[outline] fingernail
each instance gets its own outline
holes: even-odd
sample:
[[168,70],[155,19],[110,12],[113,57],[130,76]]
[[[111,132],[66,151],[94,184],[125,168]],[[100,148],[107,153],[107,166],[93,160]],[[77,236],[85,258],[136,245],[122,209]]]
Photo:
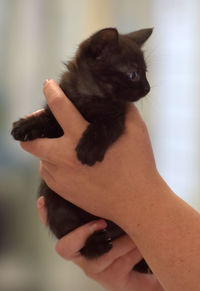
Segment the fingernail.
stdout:
[[36,114],[40,113],[44,111],[44,109],[40,109],[38,110],[32,113]]
[[50,80],[51,79],[46,79],[43,84],[45,86]]
[[98,230],[101,230],[106,228],[107,226],[107,224],[105,220],[101,219],[99,220],[97,220],[92,222],[88,224],[89,229],[91,232],[92,233]]
[[44,208],[44,197],[42,196],[38,199],[37,204],[37,206],[40,210],[43,206]]

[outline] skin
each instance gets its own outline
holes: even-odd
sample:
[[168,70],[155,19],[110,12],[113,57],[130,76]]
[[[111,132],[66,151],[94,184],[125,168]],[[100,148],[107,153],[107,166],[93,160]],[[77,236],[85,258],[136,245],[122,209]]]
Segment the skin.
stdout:
[[[171,291],[200,290],[199,272],[200,250],[200,215],[192,208],[177,196],[173,192],[158,173],[155,162],[147,129],[135,106],[131,105],[127,113],[125,133],[109,148],[102,163],[96,163],[92,168],[81,164],[77,159],[74,148],[88,124],[74,107],[54,81],[50,80],[44,84],[44,93],[48,103],[57,120],[63,129],[64,135],[58,139],[40,139],[30,142],[20,143],[23,149],[40,158],[40,173],[50,188],[66,199],[88,211],[98,216],[112,220],[126,231],[131,241],[135,243],[164,289]],[[57,247],[58,252],[62,253],[62,248]]]
[[[145,291],[163,291],[163,289],[154,275],[145,275],[132,271],[133,267],[141,260],[142,256],[133,241],[126,235],[113,242],[113,247],[111,251],[103,256],[95,260],[88,260],[80,255],[79,251],[84,245],[87,238],[93,233],[98,230],[106,228],[106,222],[103,220],[97,220],[80,227],[64,237],[56,243],[56,250],[60,256],[66,260],[70,260],[78,266],[82,268],[86,275],[100,284],[107,290],[112,291],[138,291],[136,290]],[[40,197],[38,200],[37,205],[38,214],[42,223],[47,226],[47,215],[44,197]]]

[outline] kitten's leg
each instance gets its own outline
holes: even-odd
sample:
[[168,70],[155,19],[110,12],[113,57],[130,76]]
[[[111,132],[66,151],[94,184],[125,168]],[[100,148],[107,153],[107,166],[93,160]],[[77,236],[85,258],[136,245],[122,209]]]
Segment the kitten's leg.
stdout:
[[84,248],[80,249],[81,254],[89,259],[97,258],[98,257],[109,251],[112,247],[112,242],[113,240],[118,238],[125,234],[125,233],[119,226],[112,222],[108,220],[106,220],[107,224],[107,228],[103,230],[99,231],[97,231],[87,239]]
[[38,115],[31,115],[30,117],[24,118],[21,119],[16,122],[13,123],[13,127],[11,133],[13,137],[17,140],[24,141],[33,140],[37,138],[52,137],[57,137],[62,136],[63,132],[61,128],[52,114],[49,109],[46,109],[46,110]]
[[97,161],[102,161],[104,157],[106,151],[109,146],[116,141],[119,136],[123,133],[124,129],[124,118],[123,116],[113,120],[104,120],[91,123],[83,134],[76,148],[78,158],[83,164],[87,164],[91,166]]
[[39,192],[39,196],[44,196],[45,200],[45,206],[47,210],[47,219],[48,225],[55,236],[59,239],[70,232],[79,227],[91,221],[98,219],[97,217],[87,212],[73,204],[64,199],[48,187],[44,181],[42,181],[40,187]]
[[[85,245],[80,251],[81,254],[88,259],[94,259],[108,252],[112,249],[112,239],[111,237],[113,233],[109,232],[111,231],[104,230],[95,232],[95,233],[88,238],[85,244]],[[152,274],[151,270],[144,259],[141,260],[141,261],[136,264],[133,268],[134,271],[137,272],[145,274]],[[116,225],[115,227],[115,232],[118,232],[118,235],[115,237],[119,237],[125,233]]]
[[140,273],[152,274],[152,271],[151,270],[144,259],[141,260],[141,261],[134,266],[133,270]]
[[[40,195],[45,197],[45,205],[47,209],[47,216],[48,224],[51,230],[58,239],[62,238],[63,236],[82,225],[90,221],[96,220],[98,218],[67,201],[61,197],[49,188],[43,180],[40,187]],[[106,229],[101,231],[97,231],[87,239],[84,247],[79,251],[82,255],[89,259],[93,259],[98,257],[110,251],[112,247],[112,240],[117,238],[125,234],[124,231],[115,224],[110,221],[106,221],[108,225]],[[143,258],[133,269],[134,271],[142,273],[152,273],[150,269],[146,263]]]
[[[91,214],[90,214],[67,201],[61,197],[48,187],[44,181],[42,181],[40,187],[40,196],[44,196],[45,200],[45,204],[47,211],[47,218],[48,224],[51,230],[58,239],[59,239],[73,230],[86,223],[94,220],[99,219]],[[107,231],[105,230],[103,231],[98,231],[96,232],[88,238],[85,244],[85,247],[80,250],[81,254],[89,259],[98,257],[107,252],[112,248],[112,244],[111,239]]]
[[[89,259],[94,259],[108,252],[112,249],[112,240],[110,236],[108,231],[106,229],[104,230],[95,232],[95,233],[88,238],[86,242],[84,247],[80,250],[80,253],[85,257]],[[133,268],[134,271],[137,272],[145,274],[152,274],[151,270],[144,259],[141,260],[141,261],[136,264]],[[122,234],[120,236],[124,234],[122,232]]]

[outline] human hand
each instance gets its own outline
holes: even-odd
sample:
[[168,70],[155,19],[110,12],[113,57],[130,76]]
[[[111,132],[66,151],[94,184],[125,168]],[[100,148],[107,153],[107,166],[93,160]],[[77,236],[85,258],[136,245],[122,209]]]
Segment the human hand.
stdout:
[[[89,223],[78,228],[59,240],[56,246],[56,250],[60,256],[67,260],[71,261],[80,267],[85,273],[89,277],[97,282],[109,291],[150,291],[164,291],[154,275],[144,274],[139,273],[132,270],[134,266],[142,259],[142,256],[132,240],[126,235],[114,241],[112,250],[108,253],[94,260],[88,260],[80,255],[79,251],[84,245],[87,239],[94,231],[102,229],[102,221],[95,221],[94,224]],[[46,225],[46,210],[44,197],[40,197],[37,204],[38,210],[38,214],[42,223]]]
[[120,211],[127,208],[127,206],[134,202],[136,195],[141,195],[147,191],[157,173],[155,163],[149,138],[146,128],[135,106],[131,105],[128,111],[126,119],[126,129],[124,133],[108,150],[102,163],[97,163],[92,167],[81,164],[78,160],[76,155],[75,148],[83,132],[87,128],[88,124],[65,95],[55,81],[51,80],[44,85],[44,91],[48,104],[64,132],[62,137],[54,139],[39,139],[29,142],[22,142],[21,145],[23,149],[40,158],[40,172],[42,177],[50,188],[67,200],[94,214],[111,220],[116,222],[116,218],[124,216]]

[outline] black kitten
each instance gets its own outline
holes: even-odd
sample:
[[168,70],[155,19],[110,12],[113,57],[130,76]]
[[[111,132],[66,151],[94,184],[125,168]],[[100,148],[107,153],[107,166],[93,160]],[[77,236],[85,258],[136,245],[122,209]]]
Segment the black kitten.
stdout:
[[[147,94],[150,90],[149,84],[146,78],[146,65],[141,47],[151,34],[153,29],[144,29],[124,35],[119,34],[115,28],[107,28],[99,31],[80,44],[79,48],[73,60],[67,64],[68,71],[63,74],[60,82],[60,86],[64,92],[90,124],[82,136],[76,147],[77,157],[83,164],[92,165],[103,160],[106,151],[110,145],[116,141],[123,132],[125,127],[125,116],[127,107],[129,102],[136,101]],[[51,229],[58,239],[78,227],[88,222],[97,218],[65,200],[54,192],[42,181],[39,194],[44,196],[48,213],[48,222]],[[38,116],[32,116],[18,121],[13,124],[12,135],[16,140],[25,141],[46,137],[51,138],[59,137],[63,135],[63,131],[55,119],[47,105],[44,113]],[[99,231],[90,236],[81,252],[86,258],[95,258],[109,251],[112,247],[112,240],[124,234],[124,231],[112,222],[107,221],[108,225],[105,231]],[[133,268],[141,272],[149,272],[150,270],[145,261],[143,260]]]

